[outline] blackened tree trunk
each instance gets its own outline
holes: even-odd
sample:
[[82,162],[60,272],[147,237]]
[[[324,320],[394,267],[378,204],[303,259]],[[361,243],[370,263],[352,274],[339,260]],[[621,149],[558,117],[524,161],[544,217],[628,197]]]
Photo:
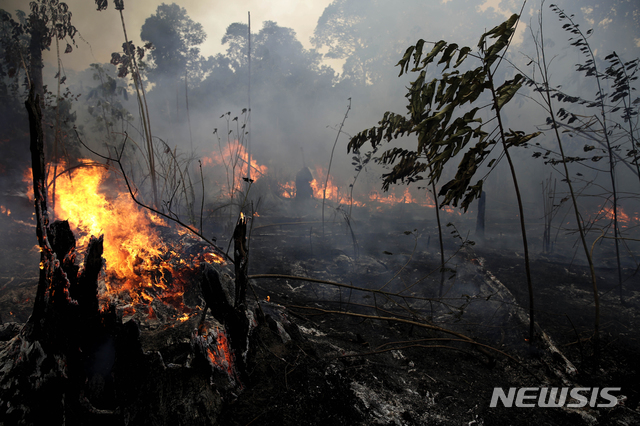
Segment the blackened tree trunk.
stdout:
[[43,65],[42,52],[43,41],[46,31],[46,25],[43,20],[35,16],[30,17],[31,29],[32,27],[29,49],[30,58],[29,67],[29,76],[31,81],[31,85],[35,91],[35,96],[39,98],[39,102],[44,102],[43,74],[42,71]]
[[30,132],[30,147],[32,163],[32,175],[35,204],[36,224],[36,234],[41,254],[39,280],[35,299],[33,312],[27,323],[27,338],[33,338],[39,333],[39,324],[43,318],[45,305],[45,293],[50,276],[50,264],[53,259],[51,247],[47,240],[47,231],[49,222],[47,208],[45,177],[44,140],[42,125],[42,114],[40,104],[40,96],[35,94],[34,86],[32,85],[25,105],[28,113]]

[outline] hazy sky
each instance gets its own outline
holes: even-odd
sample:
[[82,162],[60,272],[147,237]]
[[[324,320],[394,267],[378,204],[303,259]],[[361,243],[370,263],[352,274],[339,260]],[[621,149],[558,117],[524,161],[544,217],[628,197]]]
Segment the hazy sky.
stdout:
[[[326,7],[333,0],[277,0],[273,1],[245,0],[232,2],[219,0],[202,1],[198,0],[125,0],[124,18],[129,38],[139,45],[140,30],[146,19],[155,13],[158,5],[175,2],[186,9],[188,14],[193,20],[202,24],[207,36],[205,43],[200,46],[203,55],[208,56],[224,51],[220,43],[228,25],[235,22],[247,22],[247,13],[251,12],[252,32],[257,32],[262,26],[262,21],[271,20],[277,22],[280,26],[292,28],[296,31],[299,40],[307,48],[311,47],[309,39],[312,35],[318,19]],[[122,27],[119,14],[114,8],[111,0],[107,10],[98,12],[94,0],[65,0],[73,15],[71,20],[79,31],[77,52],[62,56],[65,68],[81,70],[87,68],[91,62],[109,62],[111,52],[119,51],[123,40]],[[14,14],[16,9],[28,10],[28,0],[2,0],[0,7]],[[55,52],[51,52],[45,60],[55,63]]]
[[[247,13],[251,12],[252,32],[258,32],[263,22],[269,20],[277,22],[280,26],[294,29],[300,42],[307,48],[311,48],[310,39],[320,16],[332,0],[244,0],[232,2],[219,0],[125,0],[124,18],[129,38],[140,45],[140,30],[146,19],[155,13],[159,4],[175,2],[186,9],[188,14],[193,20],[202,24],[208,39],[200,46],[203,56],[215,55],[226,50],[220,43],[228,25],[235,22],[247,22]],[[93,62],[109,62],[111,52],[120,51],[123,40],[122,27],[119,14],[114,8],[111,0],[107,10],[98,13],[94,0],[65,0],[73,15],[71,20],[79,32],[77,40],[78,47],[74,53],[63,55],[63,64],[66,69],[84,70]],[[29,0],[2,0],[0,7],[14,14],[16,9],[28,10]],[[50,52],[45,52],[45,61],[55,64],[55,48]],[[499,0],[487,0],[477,3],[484,8],[499,3]],[[504,11],[507,15],[516,11]],[[440,0],[445,3],[449,0]]]

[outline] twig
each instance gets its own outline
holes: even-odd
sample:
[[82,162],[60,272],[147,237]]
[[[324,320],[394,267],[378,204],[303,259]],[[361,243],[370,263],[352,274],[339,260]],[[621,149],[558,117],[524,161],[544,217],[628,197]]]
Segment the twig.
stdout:
[[342,122],[340,126],[332,149],[326,177],[325,182],[323,193],[322,212],[322,216],[323,234],[324,236],[324,210],[326,197],[326,193],[332,162],[334,152],[340,135],[343,127],[348,115],[348,113],[351,108],[351,98],[348,98],[349,103]]
[[[215,243],[211,241],[202,234],[180,220],[164,213],[139,201],[133,192],[131,185],[122,165],[121,159],[125,148],[126,142],[129,138],[128,134],[125,131],[125,139],[123,142],[122,148],[120,152],[116,158],[105,156],[89,148],[81,139],[76,129],[75,132],[80,143],[92,153],[108,161],[112,161],[118,164],[128,190],[133,201],[140,206],[158,215],[176,223],[200,238],[213,247],[217,247]],[[225,252],[224,254],[226,258],[233,263],[233,261]]]

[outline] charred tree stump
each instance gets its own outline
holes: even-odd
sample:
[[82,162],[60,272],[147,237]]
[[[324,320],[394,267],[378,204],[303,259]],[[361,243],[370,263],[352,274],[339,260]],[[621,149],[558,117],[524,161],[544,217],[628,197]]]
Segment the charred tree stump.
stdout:
[[245,358],[248,347],[249,323],[246,312],[246,290],[248,283],[247,267],[248,263],[248,251],[246,241],[246,229],[247,219],[241,216],[236,226],[233,236],[234,242],[235,288],[233,301],[228,290],[223,285],[219,271],[211,264],[205,264],[201,281],[202,294],[205,301],[205,306],[200,323],[203,324],[209,308],[214,318],[223,325],[228,334],[229,343],[234,355],[236,369],[241,379],[246,377]]
[[245,367],[244,356],[247,350],[247,338],[249,331],[249,322],[243,305],[239,308],[234,307],[230,302],[224,289],[221,281],[219,272],[212,265],[207,264],[203,270],[202,285],[203,296],[205,299],[205,308],[202,319],[203,321],[209,308],[213,316],[216,320],[222,324],[227,332],[231,350],[233,351],[237,371],[241,378],[246,374]]
[[234,307],[237,309],[243,309],[246,304],[246,291],[248,283],[247,273],[248,261],[248,251],[246,238],[247,224],[247,220],[243,215],[239,220],[234,231],[233,237],[234,241],[234,259],[236,282]]
[[33,338],[38,332],[38,325],[44,313],[45,295],[52,257],[51,248],[46,238],[49,219],[47,210],[45,178],[44,143],[44,135],[42,125],[42,114],[39,95],[34,95],[34,88],[32,85],[25,105],[28,113],[30,133],[30,148],[32,164],[32,173],[36,222],[36,234],[41,253],[40,262],[39,282],[36,293],[33,312],[27,323],[27,336]]

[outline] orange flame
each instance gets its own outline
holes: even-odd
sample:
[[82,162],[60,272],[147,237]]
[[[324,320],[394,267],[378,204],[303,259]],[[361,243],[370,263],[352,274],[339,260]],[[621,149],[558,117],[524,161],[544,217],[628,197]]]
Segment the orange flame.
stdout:
[[[237,191],[241,191],[244,186],[243,181],[249,174],[249,170],[247,166],[248,162],[248,154],[245,147],[237,140],[228,144],[219,152],[214,152],[208,157],[203,158],[202,162],[203,166],[220,166],[224,168],[228,176],[233,176],[233,185],[232,192]],[[251,160],[251,180],[256,181],[261,177],[267,174],[268,170],[266,166],[259,164],[253,157]]]
[[234,364],[233,357],[226,334],[223,330],[216,329],[216,344],[215,348],[207,347],[207,355],[212,365],[228,373],[230,377],[234,377]]
[[[141,208],[132,200],[127,190],[114,189],[110,172],[102,167],[80,166],[56,179],[55,208],[56,217],[68,220],[72,229],[77,236],[79,247],[87,245],[91,235],[104,235],[104,252],[107,296],[112,297],[122,293],[130,295],[131,303],[125,310],[124,315],[135,313],[134,305],[149,305],[156,298],[180,311],[191,311],[183,305],[184,283],[181,276],[182,269],[196,268],[203,261],[221,263],[225,260],[217,253],[202,253],[191,258],[188,264],[159,236],[158,226],[168,226],[163,219],[149,211]],[[149,306],[149,317],[155,317],[153,309]],[[83,159],[80,164],[88,164]],[[173,269],[179,265],[181,270]]]
[[[327,172],[323,167],[315,166],[315,178],[311,181],[310,185],[312,189],[314,198],[319,200],[323,199],[325,182],[326,182],[326,199],[334,202],[337,204],[352,205],[358,207],[364,207],[368,205],[373,205],[376,209],[381,210],[383,205],[391,206],[401,204],[416,204],[423,207],[435,208],[435,204],[429,192],[425,191],[424,198],[411,192],[410,187],[405,187],[401,194],[398,196],[398,189],[394,188],[388,192],[382,193],[375,191],[371,191],[366,197],[366,201],[364,201],[354,194],[354,198],[351,200],[351,191],[348,186],[345,191],[345,186],[339,186],[331,175],[326,180]],[[294,198],[296,194],[296,187],[294,181],[284,182],[279,184],[279,193],[284,198]],[[460,211],[449,206],[442,206],[440,209],[450,214],[463,215]]]
[[[310,185],[313,191],[313,196],[317,199],[323,199],[323,195],[328,200],[330,200],[336,203],[343,203],[348,202],[348,192],[341,192],[339,187],[336,184],[333,176],[329,175],[329,178],[327,182],[327,170],[320,166],[316,166],[315,171],[316,178],[311,181]],[[325,192],[325,182],[326,184],[326,195]]]
[[[123,192],[108,195],[100,190],[102,185],[106,183],[109,176],[108,169],[94,167],[78,167],[69,174],[64,174],[57,179],[55,212],[57,217],[68,219],[72,227],[80,236],[78,243],[81,247],[87,244],[91,235],[105,235],[104,250],[103,256],[106,260],[108,272],[124,283],[124,287],[132,287],[140,284],[138,278],[142,270],[155,269],[151,259],[161,256],[165,247],[160,238],[158,232],[152,225],[156,223],[165,225],[164,221],[147,211],[139,208],[127,193]],[[148,288],[152,283],[144,283]]]
[[[609,206],[605,206],[601,209],[600,214],[602,215],[607,219],[614,220],[614,213],[613,207]],[[618,222],[629,222],[630,220],[629,216],[623,211],[622,207],[617,206],[617,218]]]
[[294,198],[296,194],[296,188],[294,180],[283,184],[279,184],[282,197],[287,198]]

